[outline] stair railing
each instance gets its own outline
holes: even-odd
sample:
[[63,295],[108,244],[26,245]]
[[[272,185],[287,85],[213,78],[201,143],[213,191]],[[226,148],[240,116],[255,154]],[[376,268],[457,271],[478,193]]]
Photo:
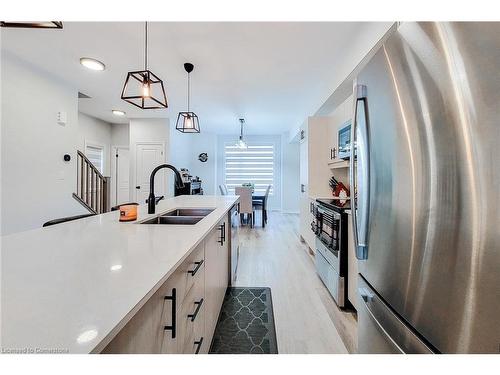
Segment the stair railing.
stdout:
[[78,201],[92,213],[97,214],[103,213],[109,211],[109,178],[102,175],[99,171],[92,163],[79,149],[77,152],[77,189],[76,193],[73,193],[73,197]]

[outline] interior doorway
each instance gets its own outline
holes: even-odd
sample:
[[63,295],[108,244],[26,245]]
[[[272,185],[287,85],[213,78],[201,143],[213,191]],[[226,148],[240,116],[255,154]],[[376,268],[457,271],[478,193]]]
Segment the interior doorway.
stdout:
[[[161,164],[165,163],[165,147],[164,143],[157,143],[149,142],[147,143],[137,143],[135,153],[136,166],[135,171],[135,177],[136,181],[135,186],[135,194],[136,202],[140,204],[144,204],[148,198],[150,186],[149,181],[152,170]],[[165,172],[159,172],[155,180],[155,195],[157,196],[165,195],[166,191],[166,182],[167,180]]]

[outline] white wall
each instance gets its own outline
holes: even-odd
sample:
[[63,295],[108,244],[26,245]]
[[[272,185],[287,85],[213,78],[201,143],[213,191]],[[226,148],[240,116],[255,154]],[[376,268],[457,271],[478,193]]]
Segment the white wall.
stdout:
[[289,136],[287,132],[282,135],[282,212],[287,213],[299,213],[300,207],[300,146],[299,142],[288,142]]
[[78,112],[78,129],[77,134],[78,138],[77,149],[85,153],[85,147],[87,144],[100,146],[103,147],[103,153],[104,161],[102,174],[105,176],[110,176],[111,141],[112,129],[112,125],[109,123],[91,116]]
[[[85,209],[71,197],[76,188],[76,151],[78,123],[78,108],[77,89],[46,72],[38,69],[2,50],[1,83],[1,180],[2,188],[1,197],[2,235],[41,227],[44,222],[52,219],[84,213]],[[64,127],[56,122],[57,111],[66,111],[68,121]],[[62,156],[67,153],[71,155],[71,161],[65,162]]]
[[[165,147],[165,161],[169,162],[170,129],[169,119],[130,119],[129,129],[130,165],[130,194],[131,200],[135,199],[136,193],[135,188],[136,184],[135,175],[136,157],[135,152],[137,143],[144,142],[153,142],[164,143]],[[173,178],[168,171],[163,174],[169,196],[173,196],[173,189],[168,190],[171,184],[173,184]],[[159,172],[156,178],[158,179],[162,177],[162,176]]]
[[[193,177],[198,176],[202,181],[202,185],[205,195],[216,195],[216,184],[217,154],[217,136],[213,133],[204,132],[191,134],[187,133],[181,133],[172,127],[169,153],[170,157],[170,163],[180,170],[187,167]],[[205,151],[208,155],[208,161],[203,163],[198,160],[198,155]]]
[[128,147],[130,142],[129,125],[130,124],[112,124],[111,127],[111,146],[124,146]]

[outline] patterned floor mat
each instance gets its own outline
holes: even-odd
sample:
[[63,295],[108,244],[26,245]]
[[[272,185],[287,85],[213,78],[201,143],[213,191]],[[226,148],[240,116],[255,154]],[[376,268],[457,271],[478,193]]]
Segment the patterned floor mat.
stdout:
[[211,345],[209,354],[278,354],[270,288],[253,288],[231,287],[227,289]]

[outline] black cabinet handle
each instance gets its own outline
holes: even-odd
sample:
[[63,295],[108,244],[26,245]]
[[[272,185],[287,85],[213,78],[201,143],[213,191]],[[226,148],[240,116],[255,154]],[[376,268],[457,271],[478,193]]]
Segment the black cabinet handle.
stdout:
[[189,319],[190,317],[192,322],[195,320],[204,301],[204,300],[202,297],[201,300],[193,303],[196,305],[198,305],[197,306],[193,314],[188,314],[187,316]]
[[226,239],[225,234],[226,230],[225,229],[226,226],[225,225],[226,223],[225,222],[219,226],[219,228],[221,231],[221,236],[218,242],[219,242],[222,247]]
[[140,189],[140,186],[137,186],[134,188],[139,189]]
[[194,270],[191,270],[187,272],[191,274],[191,276],[195,276],[195,275],[202,265],[203,265],[204,261],[203,259],[200,261],[195,262],[196,266]]
[[164,299],[167,300],[171,300],[172,302],[172,310],[171,308],[172,314],[172,324],[170,325],[166,325],[164,326],[164,330],[171,330],[172,335],[172,339],[176,339],[176,288],[174,288],[173,287],[171,296],[165,296]]
[[195,354],[199,354],[199,352],[201,348],[203,341],[203,337],[201,337],[199,341],[195,341],[194,343],[197,347],[195,353]]

